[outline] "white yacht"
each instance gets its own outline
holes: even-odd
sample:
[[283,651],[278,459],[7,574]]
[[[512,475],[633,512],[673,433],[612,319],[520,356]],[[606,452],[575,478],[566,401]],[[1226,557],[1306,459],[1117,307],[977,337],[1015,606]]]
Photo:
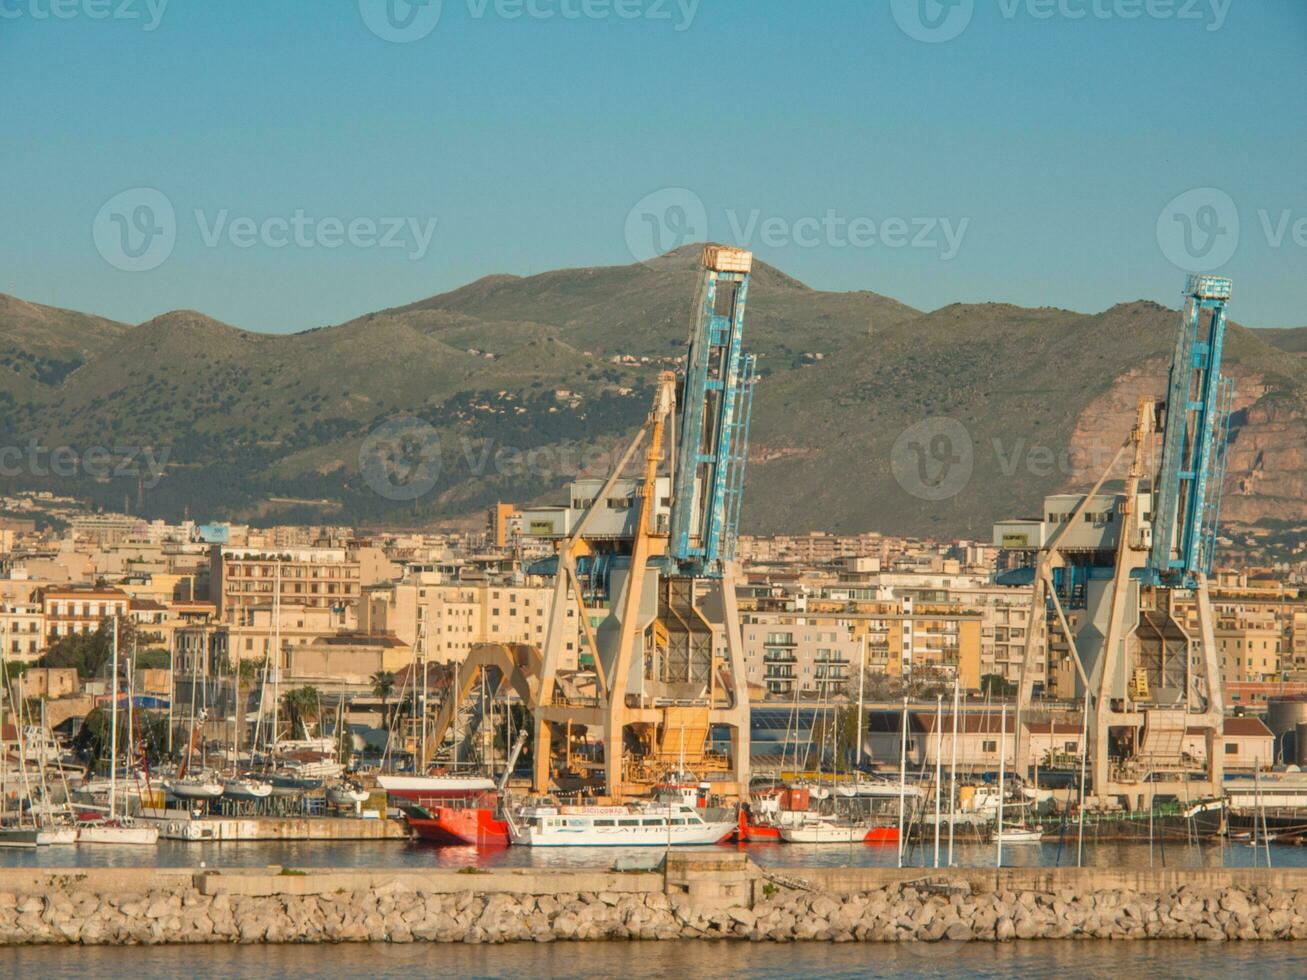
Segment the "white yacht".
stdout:
[[736,821],[708,822],[695,808],[687,805],[632,804],[623,806],[577,806],[545,804],[523,806],[509,810],[507,820],[511,842],[516,845],[537,846],[681,846],[718,844],[729,838],[736,829]]

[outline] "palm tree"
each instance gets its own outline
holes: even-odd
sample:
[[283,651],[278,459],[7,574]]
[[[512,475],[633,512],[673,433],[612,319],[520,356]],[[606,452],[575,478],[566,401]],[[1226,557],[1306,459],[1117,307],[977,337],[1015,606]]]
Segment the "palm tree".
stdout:
[[371,678],[372,684],[372,693],[381,700],[383,726],[388,727],[387,707],[388,699],[395,686],[395,676],[393,672],[382,670],[373,674]]

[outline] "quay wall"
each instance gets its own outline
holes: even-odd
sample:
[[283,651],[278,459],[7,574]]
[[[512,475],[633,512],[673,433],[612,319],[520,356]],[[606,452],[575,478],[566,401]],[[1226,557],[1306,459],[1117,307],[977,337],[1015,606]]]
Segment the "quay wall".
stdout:
[[947,869],[761,869],[736,853],[707,857],[673,854],[659,871],[518,869],[487,872],[343,870],[301,872],[285,869],[77,869],[0,871],[0,945],[339,942],[485,942],[623,939],[669,940],[958,942],[1046,938],[1252,940],[1307,939],[1307,871],[1255,869]]

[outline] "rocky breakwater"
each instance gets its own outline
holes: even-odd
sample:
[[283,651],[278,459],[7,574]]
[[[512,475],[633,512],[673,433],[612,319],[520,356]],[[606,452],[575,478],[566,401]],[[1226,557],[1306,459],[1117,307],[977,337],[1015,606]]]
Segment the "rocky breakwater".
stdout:
[[728,939],[759,942],[829,941],[920,942],[1065,938],[1244,940],[1307,939],[1307,889],[1181,886],[1163,894],[1065,889],[1050,891],[984,890],[967,883],[895,883],[849,894],[829,894],[758,881],[748,901],[713,907],[684,896],[646,889],[535,894],[477,890],[474,880],[460,890],[424,891],[421,885],[399,879],[363,889],[301,894],[208,893],[187,878],[143,890],[102,894],[69,885],[51,885],[43,895],[0,892],[0,944],[166,944],[173,943],[434,942],[497,943],[523,941]]

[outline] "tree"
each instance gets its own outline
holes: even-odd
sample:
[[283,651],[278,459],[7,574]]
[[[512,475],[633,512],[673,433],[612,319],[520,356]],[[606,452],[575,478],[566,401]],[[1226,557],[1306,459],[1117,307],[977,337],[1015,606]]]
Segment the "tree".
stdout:
[[134,659],[134,666],[136,670],[155,669],[168,669],[171,663],[171,656],[168,650],[156,647],[140,651]]
[[373,674],[371,678],[372,684],[372,693],[381,700],[383,725],[388,725],[388,712],[387,707],[389,695],[393,692],[396,682],[394,672],[382,670]]
[[982,676],[980,687],[982,694],[997,698],[1006,698],[1014,696],[1017,691],[1017,685],[1006,680],[1003,675],[990,673]]
[[258,680],[263,676],[266,666],[266,658],[256,660],[251,658],[239,660],[239,674],[241,683],[247,686]]
[[[107,671],[112,659],[113,620],[109,617],[105,617],[94,632],[70,634],[57,641],[39,661],[41,667],[72,667],[78,669],[79,677],[84,680],[99,677]],[[130,650],[137,638],[136,626],[130,620],[120,620],[118,627],[120,662],[126,662],[123,653]]]
[[909,675],[907,686],[907,692],[910,697],[917,700],[932,700],[938,695],[950,696],[953,689],[953,678],[949,672],[939,667],[924,665],[914,667]]
[[[134,714],[135,736],[130,736],[126,729],[127,714],[120,709],[118,721],[118,748],[120,761],[127,759],[139,750],[143,752],[145,760],[149,765],[156,765],[162,757],[167,741],[167,718],[163,713],[141,711]],[[98,706],[88,713],[72,742],[73,750],[93,768],[103,762],[107,763],[111,744],[111,708]]]
[[321,695],[314,686],[304,686],[287,691],[281,699],[290,720],[292,734],[302,725],[307,727],[308,723],[317,721],[320,715]]

